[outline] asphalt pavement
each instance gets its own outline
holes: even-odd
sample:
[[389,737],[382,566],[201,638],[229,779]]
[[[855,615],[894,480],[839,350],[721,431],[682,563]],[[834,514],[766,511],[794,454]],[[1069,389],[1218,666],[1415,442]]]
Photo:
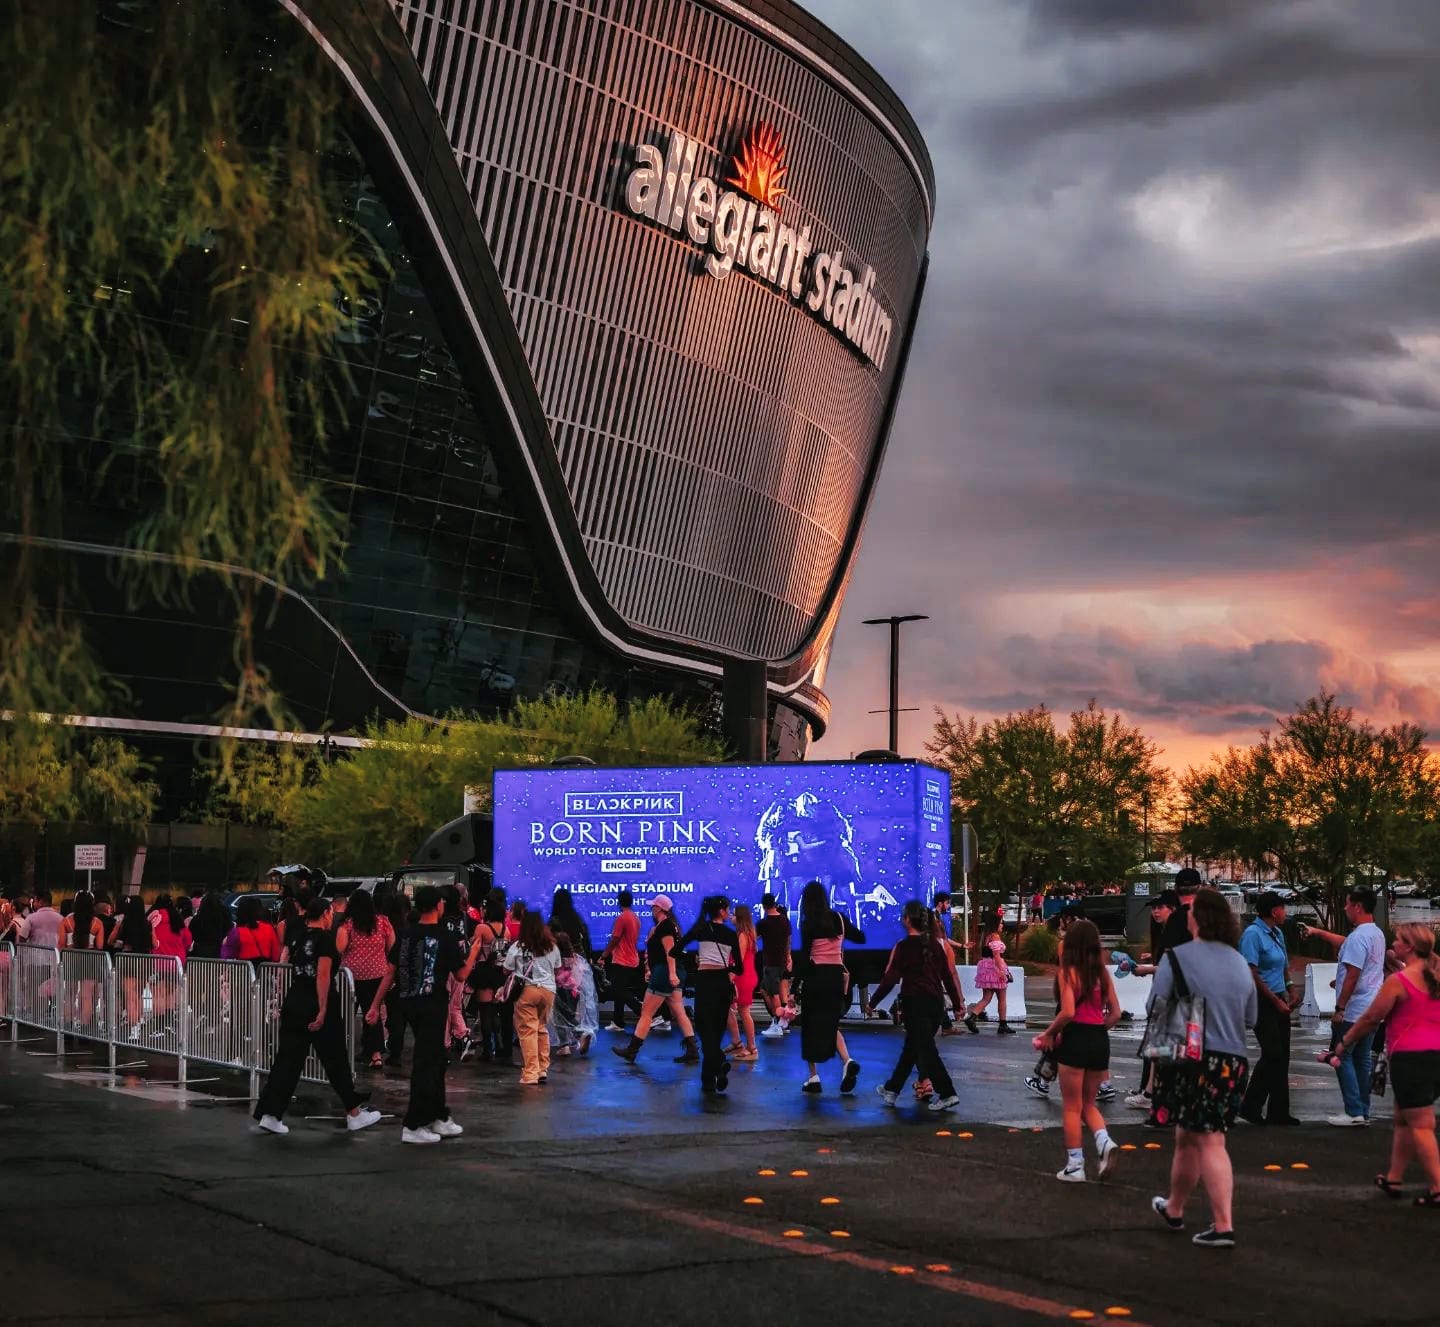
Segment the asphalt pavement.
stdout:
[[[0,1043],[0,1164],[3,1168],[0,1321],[291,1322],[328,1323],[735,1324],[1001,1323],[1115,1317],[1141,1324],[1434,1322],[1433,1266],[1439,1225],[1432,1213],[1388,1201],[1370,1185],[1389,1148],[1388,1123],[1361,1130],[1240,1128],[1230,1137],[1237,1175],[1237,1250],[1202,1250],[1159,1227],[1148,1200],[1166,1189],[1171,1140],[1118,1102],[1104,1109],[1125,1152],[1110,1181],[1060,1185],[1059,1105],[1033,1098],[1020,1083],[1034,1059],[1027,1037],[997,1038],[992,1025],[941,1044],[963,1099],[959,1111],[935,1116],[908,1099],[888,1110],[874,1092],[899,1050],[899,1033],[875,1024],[846,1032],[864,1070],[855,1096],[840,1097],[835,1065],[819,1098],[802,1095],[798,1036],[762,1044],[759,1064],[737,1064],[727,1099],[702,1097],[694,1069],[673,1064],[679,1036],[655,1034],[632,1069],[607,1052],[620,1039],[604,1033],[589,1057],[556,1061],[546,1087],[520,1088],[515,1071],[470,1063],[450,1070],[451,1104],[466,1136],[424,1149],[398,1143],[405,1077],[364,1074],[387,1118],[365,1134],[346,1135],[328,1089],[304,1087],[284,1139],[254,1133],[239,1076],[177,1089],[166,1061],[111,1077],[83,1046],[61,1060],[42,1042]],[[1307,1058],[1322,1042],[1309,1030],[1296,1037],[1296,1113],[1318,1122],[1339,1104],[1332,1074]],[[1113,1063],[1122,1093],[1138,1080],[1137,1030],[1117,1029]],[[1202,1200],[1187,1215],[1189,1232],[1208,1224]]]

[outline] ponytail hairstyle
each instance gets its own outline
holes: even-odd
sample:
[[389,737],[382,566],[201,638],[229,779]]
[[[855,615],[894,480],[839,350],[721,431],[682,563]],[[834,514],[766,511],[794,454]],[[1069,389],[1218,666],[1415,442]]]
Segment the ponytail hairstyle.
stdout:
[[918,900],[909,900],[902,909],[902,921],[927,940],[934,940],[934,920],[930,909]]
[[1403,938],[1411,948],[1414,958],[1423,963],[1422,978],[1431,999],[1440,999],[1440,954],[1436,950],[1436,934],[1430,927],[1422,923],[1409,922],[1396,926],[1396,939]]
[[87,891],[80,891],[74,897],[72,916],[74,931],[73,947],[80,949],[88,949],[91,944],[91,930],[94,917],[94,895]]

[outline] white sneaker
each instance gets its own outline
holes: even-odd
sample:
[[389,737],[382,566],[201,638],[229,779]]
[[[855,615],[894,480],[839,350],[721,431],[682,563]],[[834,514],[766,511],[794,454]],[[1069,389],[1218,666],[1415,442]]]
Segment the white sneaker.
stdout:
[[784,1036],[784,1030],[782,1025],[778,1021],[772,1023],[758,1034],[759,1036],[777,1039]]
[[264,1115],[258,1122],[259,1130],[278,1135],[287,1135],[290,1129],[279,1119],[271,1115]]
[[433,1132],[428,1128],[422,1127],[417,1129],[402,1128],[401,1141],[405,1144],[435,1144],[441,1141],[440,1135]]
[[895,1107],[898,1098],[898,1094],[885,1088],[883,1084],[877,1086],[876,1091],[886,1106]]
[[626,1030],[612,1021],[603,1028],[604,1031],[614,1033],[622,1033]]
[[1056,1173],[1056,1178],[1062,1182],[1073,1183],[1086,1183],[1086,1176],[1083,1166],[1076,1168],[1067,1167]]
[[452,1120],[436,1120],[427,1126],[428,1131],[433,1133],[442,1138],[458,1137],[464,1133],[463,1127]]
[[356,1115],[347,1115],[346,1127],[348,1131],[354,1132],[365,1129],[379,1122],[382,1117],[381,1112],[372,1108],[364,1107]]
[[1127,1095],[1124,1099],[1124,1104],[1128,1107],[1147,1111],[1151,1109],[1152,1101],[1148,1094],[1138,1092]]
[[1105,1147],[1100,1150],[1097,1177],[1102,1180],[1107,1178],[1113,1171],[1119,1159],[1121,1149],[1112,1139]]
[[1367,1127],[1370,1121],[1364,1116],[1351,1116],[1342,1114],[1327,1117],[1326,1121],[1329,1125],[1337,1127]]
[[942,1112],[956,1108],[961,1103],[957,1095],[951,1095],[943,1098],[935,1097],[929,1102],[928,1109],[932,1112]]
[[672,1024],[668,1019],[660,1018],[652,1020],[651,1030],[658,1031],[667,1031],[671,1030]]

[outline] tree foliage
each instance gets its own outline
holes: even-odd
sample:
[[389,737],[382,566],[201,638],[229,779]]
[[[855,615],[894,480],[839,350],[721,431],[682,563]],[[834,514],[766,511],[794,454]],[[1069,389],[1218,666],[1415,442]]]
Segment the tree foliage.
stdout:
[[1230,750],[1182,776],[1180,787],[1187,807],[1180,840],[1186,851],[1207,861],[1236,858],[1257,874],[1274,870],[1289,885],[1308,888],[1332,925],[1338,916],[1345,888],[1357,878],[1427,874],[1435,866],[1436,796],[1440,789],[1440,767],[1426,748],[1426,732],[1408,722],[1380,729],[1360,720],[1332,694],[1320,693],[1283,720],[1275,735],[1263,730],[1256,746]]
[[102,492],[128,554],[132,590],[176,599],[203,572],[227,588],[234,601],[236,681],[224,722],[283,727],[284,709],[253,649],[260,576],[281,583],[321,575],[340,552],[341,530],[312,465],[339,413],[337,361],[327,354],[352,305],[372,284],[378,258],[359,229],[348,225],[322,167],[327,153],[344,150],[334,81],[314,44],[276,6],[160,0],[22,0],[7,7],[0,69],[0,530],[0,708],[22,713],[94,711],[114,697],[84,637],[63,549],[78,536],[73,514]]
[[603,765],[707,763],[724,757],[719,743],[702,733],[694,715],[657,697],[623,707],[610,694],[596,690],[576,696],[552,695],[536,701],[519,700],[509,714],[491,721],[455,716],[438,726],[422,720],[376,721],[366,727],[364,747],[325,762],[287,745],[275,750],[253,748],[218,770],[208,809],[212,817],[271,826],[282,832],[285,851],[332,872],[383,872],[408,859],[428,833],[461,814],[467,787],[487,798],[494,769],[542,765],[561,756],[579,755]]
[[1134,726],[1092,704],[1071,714],[1065,731],[1058,730],[1049,709],[1040,706],[982,723],[976,718],[949,717],[940,711],[926,752],[951,773],[953,802],[958,817],[975,825],[985,880],[998,890],[1013,888],[1021,879],[1078,881],[1093,885],[1117,880],[1139,858],[1143,847],[1143,826],[1148,808],[1160,803],[1168,778],[1156,763],[1158,748]]

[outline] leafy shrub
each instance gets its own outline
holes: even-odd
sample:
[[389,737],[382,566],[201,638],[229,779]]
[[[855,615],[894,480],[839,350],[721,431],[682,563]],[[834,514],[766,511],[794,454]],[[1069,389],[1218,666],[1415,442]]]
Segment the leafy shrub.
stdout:
[[1058,962],[1059,948],[1059,939],[1058,932],[1045,924],[1034,924],[1027,927],[1021,935],[1018,946],[1019,957],[1030,962],[1052,964]]

